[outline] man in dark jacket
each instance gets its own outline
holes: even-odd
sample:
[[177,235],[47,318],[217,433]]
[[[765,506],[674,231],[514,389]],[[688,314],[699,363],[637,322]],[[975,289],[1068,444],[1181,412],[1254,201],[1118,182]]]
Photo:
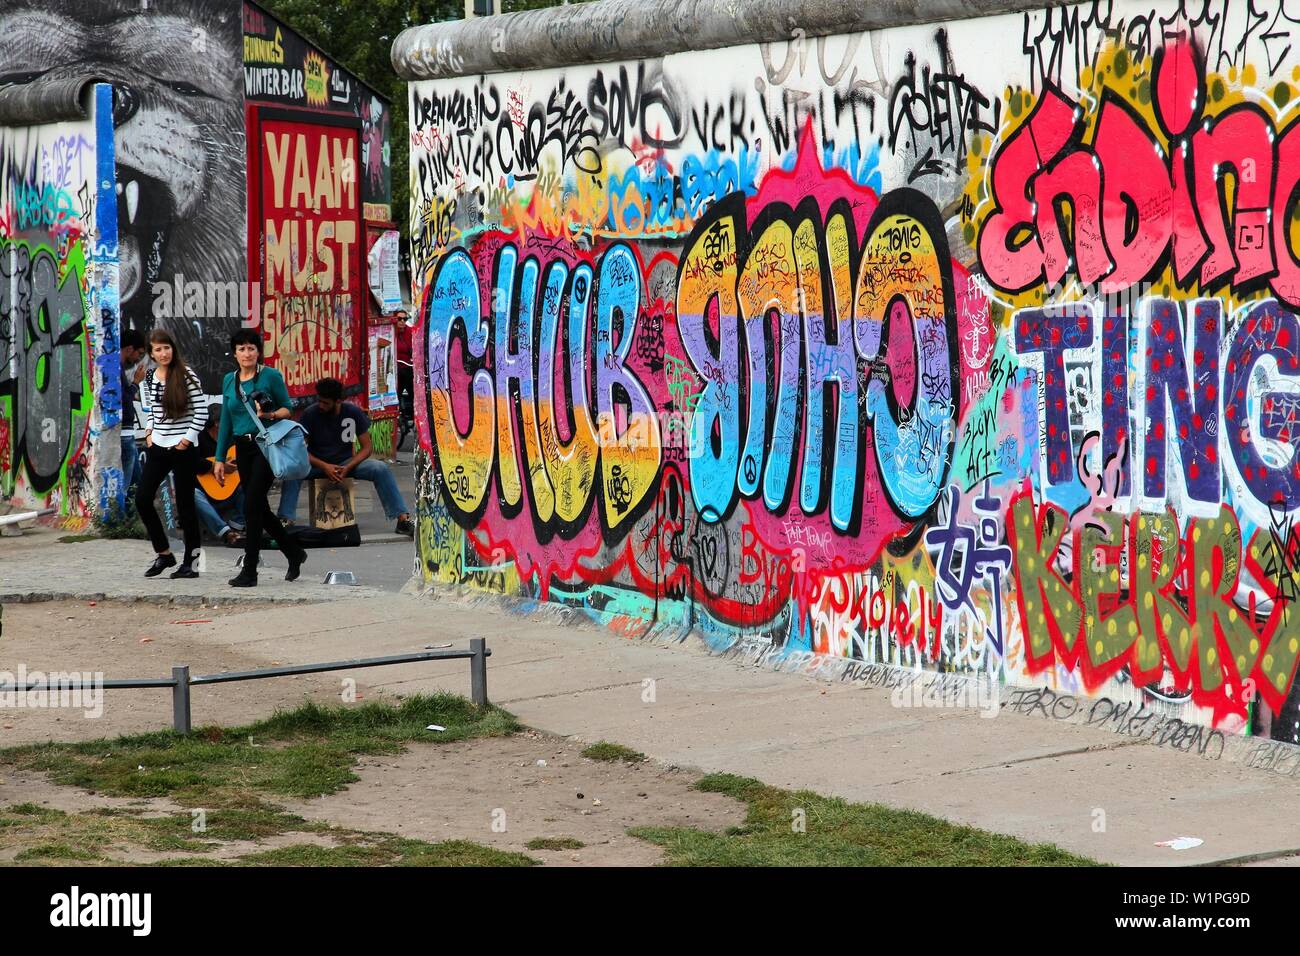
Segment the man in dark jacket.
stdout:
[[149,363],[144,360],[146,351],[144,339],[140,332],[129,330],[121,333],[120,350],[120,364],[122,407],[121,430],[121,449],[124,489],[128,501],[133,498],[133,487],[139,468],[139,453],[135,435],[136,422],[135,405],[138,399],[139,385],[147,372]]

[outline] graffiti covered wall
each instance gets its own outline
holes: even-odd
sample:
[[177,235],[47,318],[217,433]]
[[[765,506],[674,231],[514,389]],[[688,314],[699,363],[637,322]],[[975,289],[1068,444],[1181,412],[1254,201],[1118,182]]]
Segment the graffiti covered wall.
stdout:
[[[93,438],[121,420],[115,361],[118,343],[114,220],[116,212],[112,183],[111,90],[101,85],[88,92],[88,118],[21,128],[0,128],[0,500],[19,508],[53,508],[61,519],[77,523],[93,514],[103,501],[116,495],[121,482],[120,459],[101,459]],[[100,184],[105,168],[109,174],[107,189]],[[99,387],[105,378],[115,386],[106,390]]]
[[[146,332],[160,322],[170,329],[209,391],[219,391],[220,375],[227,367],[228,336],[242,318],[235,303],[212,309],[212,290],[245,281],[244,180],[239,1],[227,0],[6,0],[0,12],[0,85],[55,81],[69,77],[90,77],[112,83],[119,221],[120,295],[123,327]],[[188,289],[204,303],[196,309],[183,307]]]
[[250,274],[259,280],[263,296],[260,312],[267,363],[282,370],[291,396],[313,396],[315,382],[322,377],[335,377],[354,393],[362,387],[365,307],[362,279],[363,220],[388,221],[391,217],[390,108],[386,100],[331,58],[260,7],[244,3],[245,94],[248,102],[247,136],[250,146],[250,178],[259,184],[251,194]]
[[419,565],[426,578],[572,606],[623,632],[696,631],[720,649],[757,636],[778,649],[960,673],[1131,702],[1229,732],[1293,736],[1300,634],[1300,457],[1300,71],[1289,52],[1300,28],[1279,3],[1169,2],[1096,4],[820,38],[792,29],[790,40],[632,61],[411,83],[412,272],[421,312]]

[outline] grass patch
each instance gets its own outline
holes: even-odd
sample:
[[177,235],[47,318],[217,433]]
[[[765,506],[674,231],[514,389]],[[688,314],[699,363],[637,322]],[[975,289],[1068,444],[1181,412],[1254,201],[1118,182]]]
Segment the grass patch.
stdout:
[[[668,866],[1092,866],[1097,863],[1048,844],[1028,844],[1014,838],[954,824],[916,811],[899,810],[876,804],[856,804],[806,791],[794,792],[771,787],[753,779],[726,774],[709,774],[696,783],[694,789],[731,796],[749,805],[745,824],[721,834],[688,828],[638,827],[628,830],[631,835],[665,848]],[[804,833],[795,827],[802,817]]]
[[585,844],[581,841],[570,837],[538,837],[529,841],[526,845],[527,849],[536,851],[545,850],[553,851],[570,850],[578,850],[584,848]]
[[[167,731],[82,743],[32,745],[0,751],[0,766],[46,773],[54,782],[124,797],[167,797],[185,807],[249,811],[253,814],[237,817],[238,825],[257,828],[256,812],[275,812],[264,796],[307,798],[335,793],[358,779],[352,771],[360,755],[401,753],[406,742],[417,740],[439,743],[476,737],[506,735],[519,729],[512,715],[493,707],[479,709],[457,694],[414,695],[396,705],[377,701],[354,707],[324,706],[309,702],[291,711],[278,711],[267,720],[231,729],[205,727],[184,736]],[[432,722],[448,728],[435,736],[425,729]]]
[[63,843],[45,843],[31,847],[20,852],[15,856],[15,862],[53,861],[57,862],[68,861],[96,861],[103,858],[99,855],[87,850],[75,848]]
[[[126,809],[102,808],[81,813],[15,813],[15,808],[7,809],[12,829],[6,831],[5,844],[18,849],[12,860],[17,863],[60,865],[72,861],[118,864],[140,858],[140,851],[188,855],[161,859],[157,865],[180,866],[529,866],[538,862],[525,855],[500,851],[465,841],[428,842],[382,833],[371,833],[335,827],[273,810],[226,809],[206,813],[203,832],[193,832],[194,815],[183,813],[146,817]],[[267,850],[254,850],[228,860],[214,859],[211,852],[234,841],[254,842],[288,833],[318,833],[338,843],[334,846],[298,844]]]
[[[177,814],[165,817],[147,817],[112,809],[99,809],[73,814],[47,809],[35,814],[26,809],[31,805],[20,805],[5,809],[3,819],[5,846],[21,848],[14,858],[16,862],[60,859],[109,860],[108,852],[116,847],[131,846],[159,852],[179,851],[206,852],[217,845],[204,841],[204,835],[192,833],[190,814]],[[76,848],[71,856],[63,853],[65,848]]]
[[297,815],[284,813],[270,808],[225,808],[204,813],[202,831],[194,831],[195,817],[191,814],[179,814],[137,820],[138,824],[150,833],[155,844],[172,841],[177,849],[193,849],[192,840],[216,840],[222,842],[263,840],[268,837],[290,832],[316,833],[330,831],[330,825],[307,820]]
[[588,747],[582,751],[581,756],[592,760],[608,762],[621,761],[627,763],[638,763],[647,760],[646,755],[619,744],[602,741]]
[[96,534],[84,534],[80,535],[68,535],[62,536],[57,539],[59,543],[73,544],[96,540],[99,540],[100,536]]
[[[358,779],[353,772],[360,755],[399,753],[413,740],[437,743],[513,733],[520,727],[509,713],[493,707],[479,708],[455,694],[415,695],[396,704],[376,701],[353,707],[319,705],[311,702],[247,726],[228,729],[212,726],[183,735],[168,731],[82,743],[33,745],[0,751],[0,766],[45,773],[53,782],[92,790],[108,796],[168,798],[187,810],[155,816],[134,808],[103,808],[73,814],[27,802],[0,810],[0,827],[8,847],[19,847],[14,862],[49,863],[72,860],[112,863],[139,851],[187,854],[162,861],[167,865],[338,866],[532,866],[537,860],[464,841],[433,843],[333,827],[284,812],[270,800],[279,797],[309,798],[337,792]],[[211,851],[237,841],[252,843],[290,833],[327,834],[338,846],[300,844],[245,854],[231,861],[214,860]],[[436,736],[425,729],[433,722],[447,728]],[[198,815],[189,811],[202,810],[202,830],[194,832]]]
[[462,840],[452,840],[434,843],[406,838],[387,836],[372,844],[354,844],[332,847],[309,845],[294,845],[245,855],[238,858],[238,865],[255,866],[367,867],[382,866],[445,867],[474,866],[534,866],[539,862],[523,854],[499,850]]
[[148,534],[136,510],[134,499],[128,498],[124,505],[120,507],[115,502],[111,502],[108,507],[96,520],[97,537],[108,539],[148,539]]

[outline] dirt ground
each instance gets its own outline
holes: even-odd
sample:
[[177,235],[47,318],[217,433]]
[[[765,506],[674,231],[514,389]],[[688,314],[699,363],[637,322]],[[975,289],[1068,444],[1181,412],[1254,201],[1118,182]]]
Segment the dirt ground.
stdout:
[[[466,839],[499,849],[523,852],[550,865],[654,865],[662,859],[661,849],[625,834],[631,826],[684,826],[717,831],[744,823],[745,805],[727,796],[690,790],[698,774],[654,764],[592,761],[579,756],[586,744],[531,731],[510,737],[477,739],[440,746],[417,746],[401,756],[366,758],[355,772],[362,779],[341,793],[318,800],[283,803],[286,809],[307,818],[363,830],[383,830],[422,840]],[[526,842],[538,837],[572,837],[587,845],[581,850],[527,850]]]
[[[189,664],[193,675],[266,667],[266,661],[246,655],[231,647],[188,639],[186,622],[227,620],[236,628],[240,614],[273,606],[259,603],[219,606],[172,606],[133,602],[57,602],[4,605],[0,653],[0,670],[15,674],[21,664],[31,671],[102,671],[105,679],[170,677],[173,665]],[[88,719],[81,710],[46,710],[0,707],[0,748],[44,741],[69,742],[165,729],[172,725],[171,690],[104,690],[102,716]],[[323,702],[339,702],[340,680],[328,673],[191,688],[193,725],[216,724],[231,726],[268,716],[276,706],[294,707],[308,697]],[[364,700],[365,689],[359,682],[359,692]]]
[[[631,825],[688,826],[718,831],[743,823],[746,808],[728,796],[692,791],[695,773],[654,764],[592,761],[579,756],[587,744],[530,730],[507,738],[482,738],[447,744],[413,744],[401,755],[363,758],[354,772],[361,779],[339,793],[319,799],[276,801],[286,810],[312,820],[357,830],[386,832],[427,841],[463,839],[500,849],[525,853],[547,865],[650,865],[662,861],[662,850],[625,834]],[[30,670],[57,669],[101,668],[107,677],[168,676],[173,663],[189,663],[194,674],[261,666],[266,662],[245,659],[229,648],[187,641],[184,621],[228,619],[237,628],[239,614],[255,607],[177,608],[143,604],[55,602],[5,606],[0,670],[15,671],[20,661]],[[104,715],[86,720],[78,711],[0,709],[0,747],[51,740],[84,740],[168,727],[171,715],[168,691],[106,691]],[[194,688],[194,723],[240,724],[268,714],[273,703],[293,707],[306,697],[337,703],[339,683],[328,674]],[[120,808],[154,814],[188,812],[166,800],[122,800],[50,783],[40,774],[0,772],[0,809],[25,802],[73,813],[104,808]],[[290,833],[255,842],[228,843],[211,855],[218,860],[291,844],[331,845],[326,834]],[[187,854],[156,852],[126,845],[111,855],[122,862],[147,863]],[[586,844],[582,849],[528,850],[525,844],[538,838],[571,838]],[[23,848],[0,831],[0,863],[7,863]]]

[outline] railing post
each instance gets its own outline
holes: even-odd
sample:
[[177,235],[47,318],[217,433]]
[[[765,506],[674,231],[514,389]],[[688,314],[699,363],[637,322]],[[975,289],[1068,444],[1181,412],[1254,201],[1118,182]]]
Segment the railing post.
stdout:
[[173,666],[172,673],[174,682],[173,689],[173,727],[179,733],[188,734],[191,729],[190,680],[190,670],[188,665]]
[[473,654],[471,661],[471,700],[477,706],[484,706],[488,704],[487,690],[486,643],[484,638],[475,638],[470,640],[470,647]]

